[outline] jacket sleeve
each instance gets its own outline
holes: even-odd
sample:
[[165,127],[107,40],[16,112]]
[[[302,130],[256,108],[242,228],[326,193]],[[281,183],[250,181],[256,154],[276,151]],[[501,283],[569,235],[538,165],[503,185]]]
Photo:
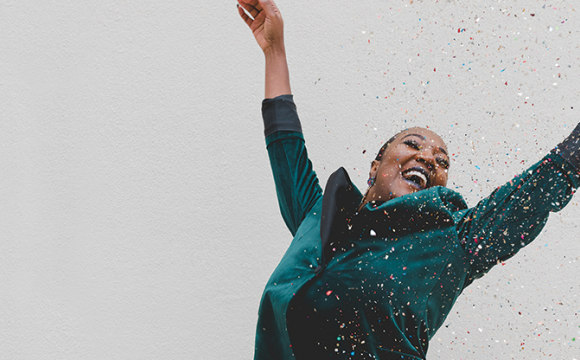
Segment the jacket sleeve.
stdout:
[[459,238],[471,264],[471,271],[466,286],[474,280],[482,276],[496,264],[511,257],[538,236],[547,221],[549,213],[561,210],[570,200],[575,190],[580,184],[580,140],[580,124],[569,137],[540,161],[523,173],[497,189],[488,197],[482,200],[475,207],[454,213]]
[[282,216],[293,237],[306,215],[323,194],[316,174],[312,168],[312,164],[308,157],[297,112],[292,95],[282,95],[272,99],[264,99],[262,106],[262,113],[265,127],[266,145],[274,178],[278,200]]

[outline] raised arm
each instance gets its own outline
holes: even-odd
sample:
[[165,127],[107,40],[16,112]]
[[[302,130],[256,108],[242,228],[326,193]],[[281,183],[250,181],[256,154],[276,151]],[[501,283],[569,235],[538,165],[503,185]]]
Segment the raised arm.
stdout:
[[[249,27],[265,56],[265,99],[274,98],[280,95],[289,95],[291,92],[287,62],[284,42],[283,25],[283,20],[279,10],[273,1],[269,0],[238,0],[238,11],[240,15]],[[252,16],[250,18],[243,9],[244,9]]]
[[479,202],[475,207],[454,214],[460,238],[471,264],[471,274],[469,282],[482,276],[499,262],[508,259],[539,235],[547,220],[549,213],[561,210],[570,200],[576,188],[580,187],[580,124],[566,140],[559,144],[553,151],[523,173],[497,189],[488,197]]
[[[265,91],[265,99],[262,105],[262,112],[265,128],[266,144],[274,177],[280,210],[286,224],[291,233],[295,235],[302,221],[313,207],[322,197],[322,190],[307,153],[300,123],[291,92],[283,35],[283,22],[280,12],[272,0],[238,0],[238,10],[242,18],[251,29],[256,40],[264,53],[266,62]],[[249,13],[251,17],[246,14],[243,9]]]

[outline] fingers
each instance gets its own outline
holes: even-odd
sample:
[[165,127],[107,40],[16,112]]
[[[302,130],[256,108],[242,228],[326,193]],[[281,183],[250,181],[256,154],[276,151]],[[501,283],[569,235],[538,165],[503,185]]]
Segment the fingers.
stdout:
[[261,5],[258,2],[258,0],[238,0],[238,4],[242,7],[255,19],[255,17],[259,14],[262,9]]
[[253,22],[251,18],[245,13],[241,6],[238,5],[238,11],[244,22],[251,28],[251,26]]
[[258,11],[262,11],[262,7],[258,0],[241,0],[244,2],[252,6],[258,10]]

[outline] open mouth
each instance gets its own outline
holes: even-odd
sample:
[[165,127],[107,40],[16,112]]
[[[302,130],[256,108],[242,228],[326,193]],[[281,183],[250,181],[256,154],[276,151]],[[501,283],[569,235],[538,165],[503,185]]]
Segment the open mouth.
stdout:
[[402,177],[409,182],[419,189],[424,189],[429,187],[430,177],[429,173],[424,169],[420,167],[413,167],[406,170],[402,173]]

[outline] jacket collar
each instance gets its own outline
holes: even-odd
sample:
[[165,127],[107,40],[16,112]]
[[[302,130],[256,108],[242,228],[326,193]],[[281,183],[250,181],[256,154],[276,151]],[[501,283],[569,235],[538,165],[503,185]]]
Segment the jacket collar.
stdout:
[[[399,234],[411,231],[426,230],[436,227],[455,225],[452,217],[455,212],[468,208],[461,195],[450,189],[443,187],[434,187],[423,191],[407,195],[373,206],[368,203],[357,222],[363,221],[366,225],[375,224],[377,231],[384,226],[391,235],[396,232]],[[362,199],[362,194],[352,183],[345,169],[341,167],[330,176],[324,191],[321,215],[320,233],[321,241],[322,264],[326,264],[333,256],[332,245],[344,239],[349,234],[349,219],[353,218]]]

